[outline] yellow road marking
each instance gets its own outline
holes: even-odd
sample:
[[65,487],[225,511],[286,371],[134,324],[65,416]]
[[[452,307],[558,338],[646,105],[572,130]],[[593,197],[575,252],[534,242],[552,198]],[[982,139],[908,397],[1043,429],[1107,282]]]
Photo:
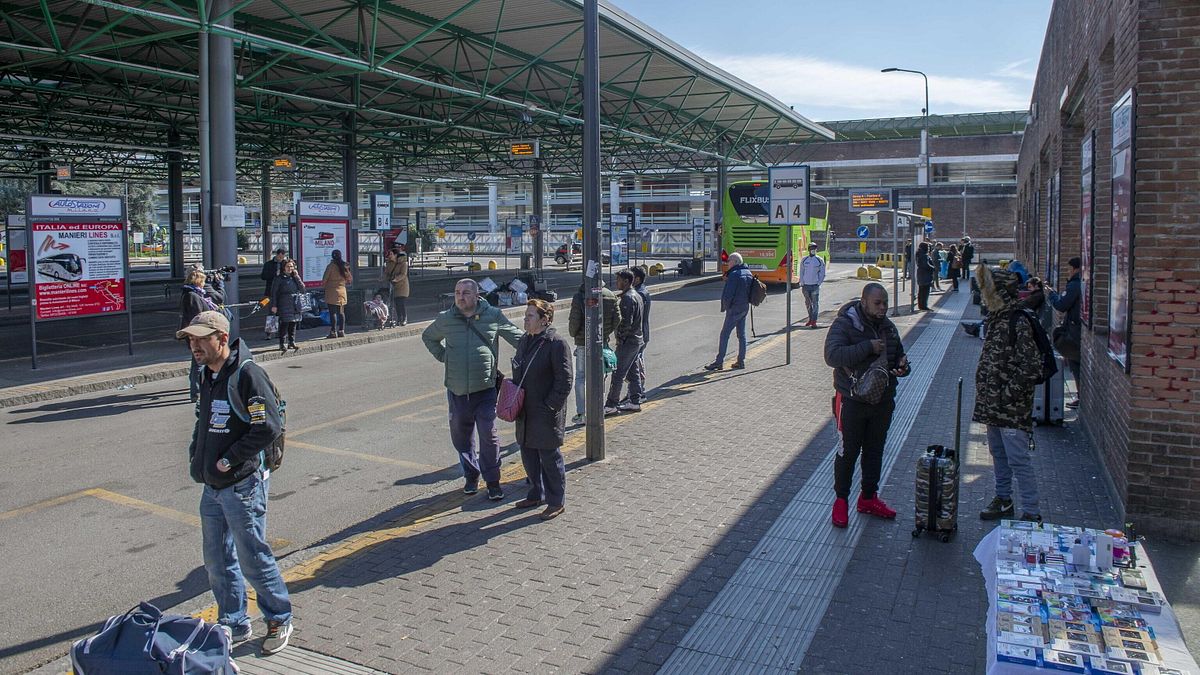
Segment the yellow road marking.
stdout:
[[[201,521],[198,515],[180,511],[101,488],[89,488],[20,508],[0,513],[0,521],[14,518],[75,501],[86,497],[90,497],[142,511],[197,528],[201,527]],[[284,548],[292,543],[285,539],[273,539],[268,542],[275,548]]]
[[416,418],[422,418],[426,415],[438,412],[446,413],[447,409],[445,406],[435,405],[424,409],[394,417],[392,421],[402,421],[406,420],[423,421],[431,421],[437,417],[426,420],[419,420]]
[[358,419],[401,407],[437,396],[445,396],[445,389],[439,389],[427,393],[360,412],[294,431],[288,431],[288,437],[289,441],[303,434],[307,434]]
[[291,446],[322,453],[348,457],[379,463],[402,467],[426,472],[443,470],[447,468],[383,456],[357,452],[349,450],[334,448],[293,440],[289,438],[286,443]]
[[710,317],[715,315],[699,314],[685,319],[661,326],[654,326],[652,330],[659,331],[680,325],[696,319]]

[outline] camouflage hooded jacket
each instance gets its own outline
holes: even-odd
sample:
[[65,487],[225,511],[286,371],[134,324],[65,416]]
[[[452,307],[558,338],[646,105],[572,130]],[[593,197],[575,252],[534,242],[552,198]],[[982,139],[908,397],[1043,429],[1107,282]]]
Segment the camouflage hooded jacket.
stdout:
[[986,321],[986,336],[976,374],[976,393],[973,420],[983,424],[1032,431],[1033,394],[1041,369],[1040,355],[1029,322],[1019,317],[1010,323],[1010,318],[1020,307],[1018,298],[1019,278],[1016,274],[979,265],[976,272],[983,302],[989,311]]

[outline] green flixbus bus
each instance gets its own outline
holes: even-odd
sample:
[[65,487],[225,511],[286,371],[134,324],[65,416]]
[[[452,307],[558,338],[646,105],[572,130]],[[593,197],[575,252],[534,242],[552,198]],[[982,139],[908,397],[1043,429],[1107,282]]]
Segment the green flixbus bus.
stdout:
[[731,183],[724,198],[720,259],[721,273],[727,272],[729,255],[737,251],[753,274],[765,283],[787,283],[787,271],[790,266],[792,282],[799,283],[799,261],[806,253],[809,242],[818,243],[818,253],[828,264],[830,239],[828,224],[829,203],[825,198],[815,193],[811,194],[809,224],[792,226],[794,258],[787,260],[787,227],[769,224],[769,182],[764,181],[742,181]]

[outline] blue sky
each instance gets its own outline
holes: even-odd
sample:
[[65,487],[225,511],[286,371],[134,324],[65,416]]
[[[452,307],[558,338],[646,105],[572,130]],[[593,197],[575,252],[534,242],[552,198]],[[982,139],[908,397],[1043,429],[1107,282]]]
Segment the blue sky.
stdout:
[[811,119],[819,121],[917,115],[924,105],[923,81],[919,75],[878,72],[885,66],[923,70],[930,78],[930,107],[933,114],[1027,109],[1051,7],[1051,0],[824,0],[611,0],[615,5],[676,42],[744,80],[764,90]]

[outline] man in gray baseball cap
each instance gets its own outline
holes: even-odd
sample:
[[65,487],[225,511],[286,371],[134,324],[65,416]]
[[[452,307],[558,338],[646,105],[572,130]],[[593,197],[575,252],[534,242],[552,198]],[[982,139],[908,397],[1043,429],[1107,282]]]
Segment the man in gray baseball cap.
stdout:
[[264,464],[263,450],[283,433],[279,401],[267,373],[253,361],[250,348],[240,339],[229,342],[229,320],[219,311],[204,311],[175,334],[178,339],[187,340],[191,353],[202,368],[196,424],[188,454],[192,480],[203,485],[200,509],[204,565],[217,603],[219,623],[236,643],[249,639],[253,631],[247,609],[246,580],[256,590],[258,607],[268,624],[262,651],[269,655],[286,648],[292,629],[292,609],[289,593],[265,534],[270,472]]

